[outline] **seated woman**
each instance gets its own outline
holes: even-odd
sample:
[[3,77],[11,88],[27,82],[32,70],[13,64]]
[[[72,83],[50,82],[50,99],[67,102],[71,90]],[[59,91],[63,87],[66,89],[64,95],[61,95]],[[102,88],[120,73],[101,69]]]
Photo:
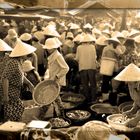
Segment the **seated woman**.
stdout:
[[140,91],[140,69],[134,64],[132,63],[130,64],[115,77],[114,79],[120,81],[125,81],[128,85],[130,96],[134,102],[132,108],[126,112],[124,112],[124,115],[128,117],[129,118],[131,118],[127,121],[126,126],[131,127],[135,127],[138,123],[140,120],[140,93],[139,95]]

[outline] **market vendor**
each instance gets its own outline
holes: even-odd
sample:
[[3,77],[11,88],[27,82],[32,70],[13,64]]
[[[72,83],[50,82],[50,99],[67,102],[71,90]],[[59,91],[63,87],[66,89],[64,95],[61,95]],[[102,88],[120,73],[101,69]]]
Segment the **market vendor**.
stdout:
[[120,81],[124,81],[128,83],[129,92],[132,99],[134,101],[133,106],[131,109],[123,113],[125,117],[126,116],[131,120],[126,121],[126,126],[131,127],[135,127],[138,123],[140,120],[140,69],[134,64],[132,63],[130,64],[115,77],[114,79]]
[[[54,38],[50,38],[45,41],[45,46],[43,47],[48,53],[49,54],[48,58],[47,62],[48,60],[48,69],[47,69],[45,74],[44,79],[52,80],[56,81],[59,85],[60,87],[62,86],[66,86],[66,75],[69,70],[69,68],[62,55],[57,49],[62,45],[60,41],[58,39]],[[60,96],[56,97],[58,98],[52,103],[54,104],[56,113],[58,116],[62,114],[63,112],[63,106]]]
[[23,84],[24,83],[28,84],[31,91],[33,91],[34,87],[30,81],[23,75],[23,72],[21,67],[24,60],[26,59],[28,54],[33,53],[36,49],[34,47],[22,42],[22,41],[18,39],[14,48],[10,54],[9,56],[10,58],[7,63],[5,67],[1,77],[2,81],[3,98],[4,106],[4,121],[21,121],[22,115],[24,110],[24,106],[20,98],[21,90],[21,88]]

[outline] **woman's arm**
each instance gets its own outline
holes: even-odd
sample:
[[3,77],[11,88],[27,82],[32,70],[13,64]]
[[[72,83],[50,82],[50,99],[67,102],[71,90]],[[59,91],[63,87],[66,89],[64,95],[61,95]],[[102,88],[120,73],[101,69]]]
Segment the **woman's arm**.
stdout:
[[5,78],[5,80],[4,78],[2,82],[3,94],[3,102],[8,102],[9,100],[8,94],[9,84],[9,80]]
[[33,91],[34,90],[34,86],[24,75],[24,81],[23,82],[28,85],[30,90]]
[[57,59],[57,61],[61,68],[61,70],[57,75],[58,80],[59,78],[65,76],[69,70],[69,68],[63,57],[64,56],[59,56]]

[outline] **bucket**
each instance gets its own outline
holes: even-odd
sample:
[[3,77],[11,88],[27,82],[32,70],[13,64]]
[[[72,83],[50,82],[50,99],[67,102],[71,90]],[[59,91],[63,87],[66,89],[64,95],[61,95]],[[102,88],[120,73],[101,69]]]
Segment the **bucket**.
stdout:
[[110,76],[112,76],[115,68],[116,59],[111,58],[103,57],[101,61],[100,74]]

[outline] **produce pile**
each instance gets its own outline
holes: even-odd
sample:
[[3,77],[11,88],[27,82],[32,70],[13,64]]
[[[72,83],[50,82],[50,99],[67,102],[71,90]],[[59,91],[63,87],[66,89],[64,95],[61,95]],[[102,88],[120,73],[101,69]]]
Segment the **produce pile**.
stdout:
[[49,120],[52,126],[52,128],[60,128],[69,126],[70,124],[68,121],[62,118],[52,118]]
[[87,111],[81,110],[72,110],[74,111],[67,112],[67,116],[71,119],[76,119],[80,120],[88,118],[90,115],[91,114]]

